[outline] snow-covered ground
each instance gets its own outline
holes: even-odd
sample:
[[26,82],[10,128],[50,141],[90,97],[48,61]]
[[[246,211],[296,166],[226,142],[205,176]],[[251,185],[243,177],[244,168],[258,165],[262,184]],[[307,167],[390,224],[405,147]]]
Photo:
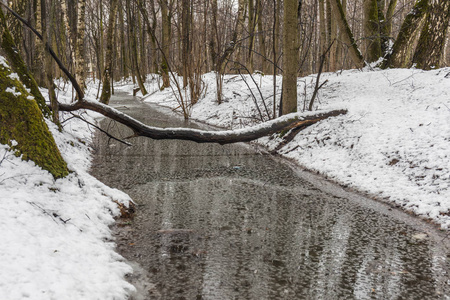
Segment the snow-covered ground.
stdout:
[[[320,82],[328,81],[320,90],[314,109],[348,108],[347,115],[327,119],[302,131],[289,143],[279,149],[277,153],[294,160],[304,167],[319,173],[345,186],[351,187],[440,224],[442,229],[450,229],[450,68],[426,71],[412,69],[374,70],[354,70],[322,74]],[[257,123],[260,116],[255,104],[256,99],[263,118],[272,113],[273,77],[257,74],[253,76],[227,75],[224,80],[224,102],[218,106],[216,99],[215,75],[211,73],[204,76],[203,98],[189,110],[193,119],[227,128],[235,129]],[[176,109],[180,105],[178,93],[170,89],[159,91],[158,80],[150,76],[146,82],[150,95],[145,97],[144,101],[156,103]],[[316,75],[298,79],[299,112],[307,107],[314,88]],[[272,150],[283,140],[278,137],[265,137],[257,141]],[[280,94],[281,78],[277,78],[277,98]],[[267,110],[262,103],[261,98],[265,98]],[[123,90],[129,90],[130,86],[122,86]]]
[[[91,156],[89,146],[92,136],[92,129],[79,119],[72,119],[64,123],[64,132],[59,132],[53,123],[48,122],[57,144],[71,172],[66,178],[56,180],[47,172],[38,167],[32,162],[23,161],[10,152],[8,146],[0,144],[0,199],[1,207],[0,230],[1,234],[0,251],[0,299],[10,300],[29,299],[38,300],[61,299],[124,299],[135,288],[124,280],[124,275],[133,271],[115,251],[115,247],[109,227],[114,221],[113,216],[119,215],[119,208],[113,201],[128,204],[129,198],[125,193],[108,187],[88,174]],[[60,92],[59,97],[60,101],[69,101],[69,97]],[[93,122],[94,113],[83,114],[89,121]],[[47,98],[46,91],[42,90]]]

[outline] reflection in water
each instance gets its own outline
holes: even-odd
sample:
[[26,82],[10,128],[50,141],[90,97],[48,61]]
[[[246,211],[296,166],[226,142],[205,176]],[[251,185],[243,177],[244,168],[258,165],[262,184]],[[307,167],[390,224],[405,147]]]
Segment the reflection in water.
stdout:
[[[97,153],[92,172],[105,183],[124,190],[140,205],[132,225],[118,229],[118,251],[128,259],[137,262],[148,272],[147,276],[155,286],[147,297],[158,299],[439,299],[450,295],[449,281],[448,242],[419,221],[358,196],[358,202],[342,196],[345,192],[332,193],[319,190],[313,184],[298,175],[288,166],[266,155],[259,154],[245,146],[225,146],[198,144],[184,141],[155,141],[144,138],[133,139],[133,147],[127,148],[100,136],[96,146]],[[162,117],[161,112],[147,108],[135,100],[128,98],[117,102],[127,107],[127,112],[156,126],[183,126],[182,122],[175,118]],[[417,233],[428,231],[426,239]]]

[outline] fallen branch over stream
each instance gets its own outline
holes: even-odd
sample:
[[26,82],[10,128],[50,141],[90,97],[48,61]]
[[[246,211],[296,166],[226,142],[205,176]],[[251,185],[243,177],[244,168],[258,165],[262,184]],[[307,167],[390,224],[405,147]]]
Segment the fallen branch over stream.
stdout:
[[84,100],[69,104],[59,104],[59,111],[73,111],[81,109],[85,109],[95,111],[128,127],[135,133],[131,137],[142,136],[157,140],[162,139],[171,139],[190,140],[199,143],[213,143],[226,144],[240,142],[247,142],[275,133],[285,130],[299,128],[303,129],[330,117],[346,114],[347,110],[332,110],[289,114],[276,119],[268,121],[252,127],[236,130],[214,131],[209,131],[187,128],[162,128],[149,126],[114,108],[96,101]]

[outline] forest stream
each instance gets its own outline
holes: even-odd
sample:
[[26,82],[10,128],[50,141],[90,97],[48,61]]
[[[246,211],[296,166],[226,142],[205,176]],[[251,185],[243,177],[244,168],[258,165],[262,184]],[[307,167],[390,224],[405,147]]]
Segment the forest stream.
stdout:
[[[449,236],[423,221],[396,209],[346,190],[290,163],[249,144],[224,145],[206,144],[175,140],[156,141],[144,137],[129,139],[133,146],[129,147],[109,138],[103,134],[97,133],[93,146],[95,153],[92,174],[106,184],[126,192],[136,202],[137,212],[133,220],[118,223],[114,228],[118,252],[130,262],[137,271],[128,278],[140,290],[132,299],[406,299],[448,299],[450,292]],[[194,127],[203,126],[185,121],[168,109],[143,103],[137,98],[117,93],[111,100],[112,106],[152,126],[165,127]],[[131,131],[106,119],[102,121],[102,128],[119,137],[126,137]]]

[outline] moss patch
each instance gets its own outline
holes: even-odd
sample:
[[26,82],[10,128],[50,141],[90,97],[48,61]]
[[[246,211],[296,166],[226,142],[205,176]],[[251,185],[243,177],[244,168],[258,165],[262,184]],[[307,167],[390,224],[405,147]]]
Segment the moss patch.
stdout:
[[33,97],[27,92],[22,83],[11,75],[11,70],[2,64],[0,64],[0,143],[12,145],[11,141],[15,140],[18,144],[12,148],[25,160],[32,160],[39,166],[48,171],[56,178],[60,178],[68,175],[68,169],[44,120],[42,113]]

